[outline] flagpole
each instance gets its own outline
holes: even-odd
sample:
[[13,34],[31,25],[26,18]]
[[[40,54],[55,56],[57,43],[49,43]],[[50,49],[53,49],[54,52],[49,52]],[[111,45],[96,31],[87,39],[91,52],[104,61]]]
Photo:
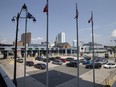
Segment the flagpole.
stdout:
[[94,54],[94,37],[93,24],[93,11],[91,11],[91,15],[92,19],[91,21],[92,31],[92,42],[93,50],[92,54],[93,60],[93,87],[95,87],[95,68],[94,67],[95,63],[94,59],[95,61]]
[[77,87],[79,87],[79,46],[78,41],[79,43],[78,34],[78,15],[77,2],[76,4],[76,18],[75,16],[76,20],[76,30],[77,36],[76,34],[77,38]]
[[[48,70],[48,18],[49,20],[48,15],[48,11],[46,12],[47,16],[47,26],[46,35],[46,39],[47,43],[46,48],[47,49],[46,52],[47,63],[46,74],[46,86],[49,87],[49,80],[48,73],[49,75]],[[47,1],[47,7],[48,5],[48,0]]]

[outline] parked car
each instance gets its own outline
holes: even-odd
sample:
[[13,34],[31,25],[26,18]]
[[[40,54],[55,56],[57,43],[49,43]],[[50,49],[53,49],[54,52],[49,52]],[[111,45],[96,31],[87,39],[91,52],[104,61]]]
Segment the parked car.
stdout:
[[76,61],[72,61],[68,63],[66,63],[67,68],[68,67],[77,67],[78,66]]
[[71,61],[75,59],[73,58],[70,57],[66,58],[66,61]]
[[84,63],[82,62],[86,59],[82,58],[78,60],[80,60],[80,63]]
[[81,61],[83,65],[90,64],[90,60],[83,59],[85,60]]
[[101,58],[99,62],[102,64],[104,64],[108,63],[108,59],[106,58]]
[[66,59],[61,58],[58,60],[61,60],[64,64],[66,61]]
[[91,57],[87,56],[84,56],[84,59],[89,60],[91,60]]
[[34,59],[37,60],[41,61],[45,58],[43,58],[39,56],[38,56]]
[[17,57],[16,61],[19,63],[23,63],[23,58],[19,57]]
[[26,65],[29,66],[33,66],[34,64],[34,62],[32,61],[26,61]]
[[79,62],[80,64],[80,60],[75,59],[71,61],[69,62]]
[[60,56],[56,56],[55,59],[60,59],[61,57]]
[[104,68],[116,68],[116,64],[114,63],[108,63],[104,65]]
[[46,64],[42,63],[38,63],[34,65],[35,68],[40,69],[46,69]]
[[62,65],[63,63],[63,61],[58,59],[54,59],[56,60],[52,61],[53,64]]
[[[47,62],[47,59],[46,58],[41,61],[46,62]],[[51,61],[48,57],[48,62],[50,62]]]
[[101,68],[102,66],[102,64],[97,62],[95,62],[93,67],[93,63],[87,64],[86,64],[85,68],[94,68],[92,67],[97,68]]
[[52,61],[56,60],[55,59],[55,57],[50,57],[49,59]]

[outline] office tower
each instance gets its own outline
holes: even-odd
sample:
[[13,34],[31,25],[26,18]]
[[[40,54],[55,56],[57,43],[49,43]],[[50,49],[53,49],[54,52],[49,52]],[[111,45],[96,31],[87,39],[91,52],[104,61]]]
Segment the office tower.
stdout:
[[[26,44],[28,44],[28,46],[31,42],[31,32],[27,32],[29,33],[26,33]],[[25,33],[24,33],[22,34],[21,35],[21,40],[25,45]]]

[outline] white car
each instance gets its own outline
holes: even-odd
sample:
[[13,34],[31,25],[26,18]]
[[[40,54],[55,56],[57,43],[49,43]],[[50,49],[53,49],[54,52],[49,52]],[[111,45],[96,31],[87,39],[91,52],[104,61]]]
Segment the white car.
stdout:
[[108,63],[104,65],[104,68],[116,68],[116,64],[114,63]]
[[23,63],[23,58],[19,57],[17,57],[16,61],[20,63]]

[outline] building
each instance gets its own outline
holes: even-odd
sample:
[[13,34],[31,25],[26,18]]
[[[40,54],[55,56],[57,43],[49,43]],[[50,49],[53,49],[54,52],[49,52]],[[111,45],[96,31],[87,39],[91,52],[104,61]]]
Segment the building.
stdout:
[[[106,52],[106,50],[104,46],[102,44],[94,43],[94,52],[97,52],[102,53]],[[83,51],[85,47],[85,52],[93,52],[93,47],[92,42],[90,42],[86,44],[83,44],[84,48],[83,47]]]
[[56,43],[64,43],[65,41],[65,34],[66,33],[62,32],[61,33],[60,32],[56,38]]
[[77,40],[73,40],[73,45],[71,46],[76,47],[77,47]]
[[[77,47],[77,40],[73,40],[72,47]],[[80,41],[78,41],[78,44],[80,47],[83,46],[84,42]]]
[[59,43],[55,44],[55,46],[53,47],[60,48],[71,48],[71,45],[69,43],[65,42],[66,43]]
[[[24,43],[22,41],[18,41],[17,44],[17,46],[24,46]],[[13,42],[13,46],[15,46],[15,42]]]
[[[26,34],[26,44],[28,44],[28,46],[31,42],[31,33],[29,32],[27,33]],[[25,45],[25,33],[24,33],[22,34],[21,35],[21,40]]]

